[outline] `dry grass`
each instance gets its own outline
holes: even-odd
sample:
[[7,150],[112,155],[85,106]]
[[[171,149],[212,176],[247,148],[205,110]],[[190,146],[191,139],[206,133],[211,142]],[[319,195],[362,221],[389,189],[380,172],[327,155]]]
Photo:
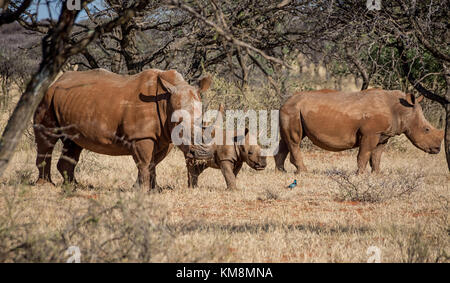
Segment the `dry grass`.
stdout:
[[[178,151],[173,152],[157,167],[158,183],[165,189],[160,193],[141,194],[132,190],[137,171],[131,157],[110,157],[84,151],[76,173],[81,186],[29,186],[38,177],[34,164],[35,152],[29,139],[25,139],[0,183],[0,261],[66,261],[68,257],[64,252],[70,245],[80,246],[82,262],[116,262],[139,261],[162,262],[364,262],[368,260],[367,248],[374,245],[381,248],[381,262],[448,262],[449,246],[448,206],[450,177],[446,168],[444,154],[428,155],[408,145],[405,151],[389,150],[382,158],[383,174],[355,176],[356,164],[355,151],[336,153],[314,150],[305,153],[305,162],[310,172],[295,176],[293,165],[287,165],[288,174],[275,172],[272,159],[265,171],[257,172],[245,166],[238,177],[238,191],[227,191],[220,170],[208,169],[200,176],[198,189],[188,189],[186,171],[182,154]],[[55,150],[53,166],[53,180],[59,185],[62,181],[55,167],[59,151]],[[296,177],[300,184],[292,190],[285,188]]]
[[[83,151],[75,176],[82,185],[75,186],[61,186],[62,179],[55,167],[61,148],[59,143],[54,152],[52,174],[57,186],[32,186],[38,175],[34,164],[36,155],[30,124],[7,171],[0,180],[0,262],[65,262],[69,257],[65,252],[69,246],[79,246],[82,262],[334,262],[367,262],[367,247],[374,246],[381,248],[381,262],[449,262],[449,225],[450,175],[447,170],[444,153],[429,155],[413,147],[405,137],[393,139],[382,159],[382,174],[356,176],[356,150],[337,153],[323,151],[306,142],[304,146],[304,161],[310,172],[295,176],[293,165],[287,164],[288,174],[276,172],[271,157],[266,170],[257,172],[245,165],[237,178],[238,191],[228,191],[220,170],[208,169],[199,177],[199,189],[188,189],[185,163],[181,152],[174,150],[157,168],[158,182],[164,189],[159,193],[142,194],[131,189],[138,173],[131,157],[110,157]],[[3,126],[12,109],[12,103],[10,109],[0,113]],[[286,187],[295,177],[300,185],[291,190]]]

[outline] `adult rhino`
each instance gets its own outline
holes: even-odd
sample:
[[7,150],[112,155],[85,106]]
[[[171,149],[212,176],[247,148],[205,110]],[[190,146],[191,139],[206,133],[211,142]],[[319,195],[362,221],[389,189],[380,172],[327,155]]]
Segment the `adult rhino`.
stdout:
[[[209,77],[202,79],[197,87],[190,86],[177,71],[147,70],[135,75],[120,75],[101,69],[81,72],[67,72],[51,85],[37,109],[34,116],[34,126],[37,155],[36,164],[39,170],[38,184],[50,181],[51,156],[54,146],[60,138],[63,143],[62,155],[57,164],[58,171],[63,175],[66,182],[74,182],[74,170],[82,150],[87,149],[97,153],[116,156],[125,155],[132,155],[138,169],[137,185],[144,189],[156,187],[156,177],[155,166],[165,157],[172,147],[171,132],[179,123],[171,122],[172,114],[178,110],[186,110],[192,118],[201,115],[200,93],[208,89],[211,82]],[[180,145],[180,149],[186,154],[200,158],[211,158],[212,154],[204,146]],[[194,118],[185,128],[190,126],[192,132],[194,127]]]
[[327,90],[300,92],[289,98],[280,109],[280,126],[281,138],[279,150],[275,157],[276,168],[285,172],[284,165],[287,154],[291,154],[290,161],[297,169],[296,173],[307,170],[302,160],[299,146],[302,139],[306,136],[316,145],[324,149],[332,151],[339,151],[359,147],[359,152],[357,157],[358,173],[363,173],[369,160],[373,172],[380,172],[380,160],[383,149],[389,138],[396,135],[405,134],[416,147],[428,153],[435,154],[440,151],[440,146],[444,136],[444,132],[433,127],[425,118],[419,102],[423,99],[423,95],[417,99],[411,94],[406,94],[400,91],[390,91],[378,89],[372,89],[364,91],[350,92]]

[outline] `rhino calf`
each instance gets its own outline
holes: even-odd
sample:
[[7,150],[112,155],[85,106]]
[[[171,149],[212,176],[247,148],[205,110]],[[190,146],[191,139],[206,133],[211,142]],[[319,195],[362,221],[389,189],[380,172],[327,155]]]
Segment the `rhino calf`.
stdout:
[[371,89],[366,91],[350,92],[327,90],[300,92],[290,97],[280,109],[280,127],[281,139],[278,153],[275,157],[276,169],[284,171],[284,163],[288,153],[292,154],[289,161],[298,169],[296,173],[306,170],[300,151],[300,144],[303,138],[307,136],[314,144],[324,149],[332,151],[339,151],[359,147],[359,152],[357,157],[358,173],[363,173],[369,161],[373,172],[379,172],[381,155],[385,145],[391,137],[403,134],[418,148],[428,153],[435,154],[440,151],[440,146],[444,136],[444,132],[433,127],[425,118],[419,103],[423,98],[422,96],[416,99],[413,94],[406,94],[400,91],[390,91],[378,89]]
[[[212,159],[203,160],[199,160],[192,158],[186,158],[186,163],[188,174],[188,187],[197,187],[199,175],[207,168],[213,168],[221,170],[227,185],[227,189],[236,189],[236,178],[244,162],[248,164],[252,168],[256,170],[263,170],[266,166],[266,157],[261,155],[261,149],[259,145],[251,145],[249,142],[249,136],[248,129],[245,129],[245,136],[231,135],[232,142],[222,144],[224,145],[213,144],[210,151],[213,155]],[[224,130],[223,135],[224,140],[228,138]]]

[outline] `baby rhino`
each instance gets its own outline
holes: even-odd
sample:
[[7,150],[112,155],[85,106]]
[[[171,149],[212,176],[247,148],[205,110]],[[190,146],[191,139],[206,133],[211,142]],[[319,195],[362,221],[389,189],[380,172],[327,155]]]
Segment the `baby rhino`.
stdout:
[[[213,158],[205,160],[199,160],[191,158],[186,158],[186,162],[188,174],[188,187],[197,187],[198,177],[205,169],[210,167],[212,168],[221,169],[227,185],[227,189],[236,189],[236,177],[245,161],[251,168],[258,170],[263,170],[266,166],[266,157],[261,155],[261,149],[259,145],[250,145],[249,131],[246,127],[244,136],[234,133],[230,134],[230,132],[223,131],[223,138],[224,142],[222,145],[216,144],[211,145],[211,151],[213,154]],[[228,139],[229,142],[225,143]]]

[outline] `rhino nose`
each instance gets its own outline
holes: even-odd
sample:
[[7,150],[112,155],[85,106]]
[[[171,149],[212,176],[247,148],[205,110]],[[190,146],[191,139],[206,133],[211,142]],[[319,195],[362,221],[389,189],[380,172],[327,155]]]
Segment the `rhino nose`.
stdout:
[[257,170],[260,170],[265,168],[266,166],[266,162],[264,161],[257,163],[255,167],[256,167]]

